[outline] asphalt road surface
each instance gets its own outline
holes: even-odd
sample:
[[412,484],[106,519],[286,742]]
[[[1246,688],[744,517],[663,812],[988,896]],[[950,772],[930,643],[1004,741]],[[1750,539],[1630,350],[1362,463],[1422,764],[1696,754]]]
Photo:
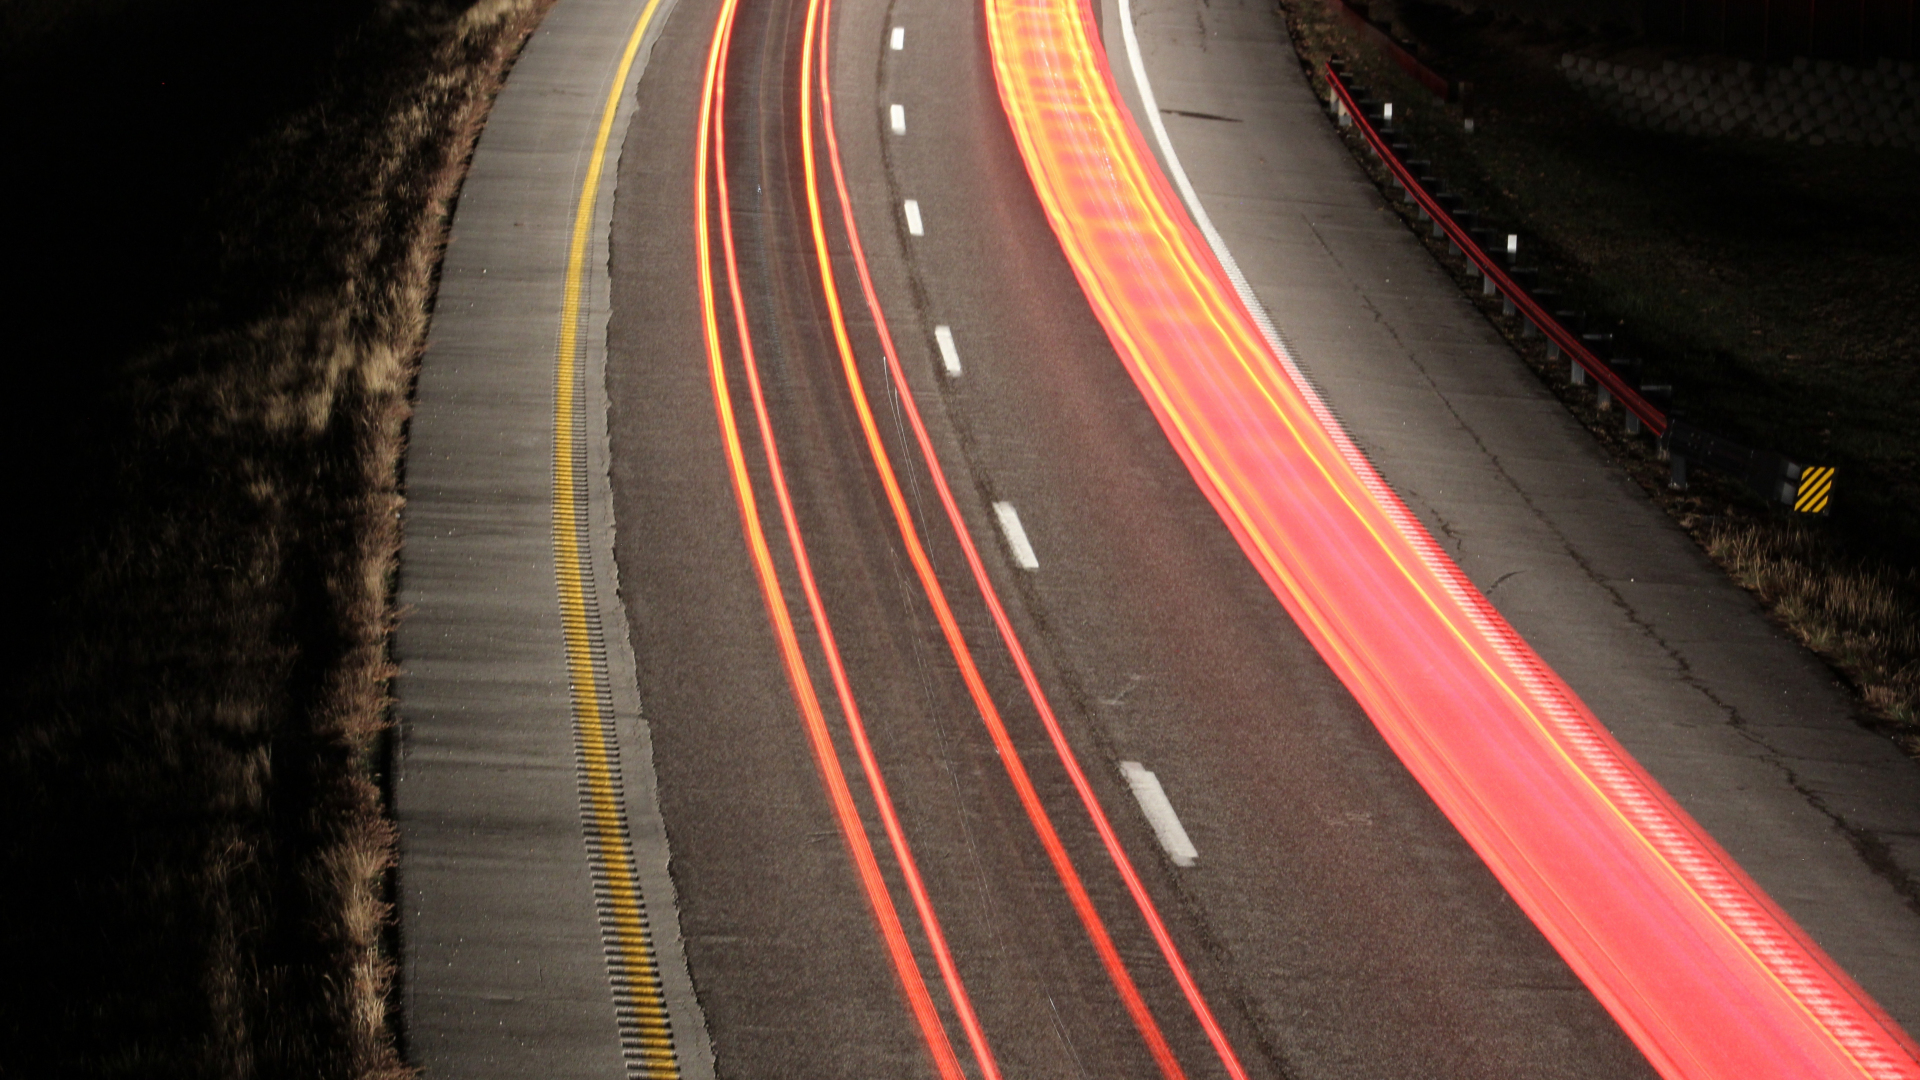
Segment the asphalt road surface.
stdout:
[[[409,448],[397,779],[408,1054],[431,1077],[670,1075],[742,1077],[1606,1077],[1650,1076],[1642,1056],[1442,815],[1287,615],[1190,477],[1095,318],[1038,203],[997,94],[978,0],[561,0],[519,61],[481,140],[453,228]],[[1278,21],[1262,0],[1142,0],[1131,5],[1173,142],[1254,290],[1382,474],[1486,594],[1663,784],[1903,1023],[1920,1016],[1920,772],[1849,720],[1846,698],[1611,467],[1382,206],[1307,93]],[[1122,100],[1142,110],[1109,0],[1096,6]],[[630,971],[657,963],[658,985],[636,992]],[[827,40],[831,79],[805,66]]]
[[[977,4],[841,2],[833,26],[833,92],[852,205],[908,384],[890,378],[821,165],[833,265],[866,399],[943,593],[1062,846],[1154,1023],[1131,1013],[982,719],[880,481],[834,338],[810,226],[801,128],[806,4],[754,0],[740,5],[725,70],[724,139],[743,306],[786,484],[853,697],[993,1061],[1008,1076],[1148,1076],[1164,1072],[1149,1026],[1186,1075],[1343,1076],[1629,1076],[1647,1074],[1638,1054],[1412,780],[1255,574],[1160,432],[1093,317],[1044,220],[1000,110]],[[618,551],[692,970],[722,1076],[917,1076],[934,1068],[830,804],[757,582],[706,364],[694,215],[701,84],[718,5],[683,1],[655,52],[628,137],[613,235],[614,310],[607,347]],[[783,595],[865,826],[958,1059],[980,1072],[883,832],[777,512],[738,340],[727,340],[727,389]],[[897,398],[916,400],[964,521],[1071,751],[1231,1053],[1211,1040],[1074,785],[987,610]],[[1131,791],[1122,761],[1153,772],[1195,849],[1191,865],[1177,865]],[[1017,514],[1029,553],[1003,527],[1001,503]],[[936,327],[948,327],[961,373],[952,376]]]

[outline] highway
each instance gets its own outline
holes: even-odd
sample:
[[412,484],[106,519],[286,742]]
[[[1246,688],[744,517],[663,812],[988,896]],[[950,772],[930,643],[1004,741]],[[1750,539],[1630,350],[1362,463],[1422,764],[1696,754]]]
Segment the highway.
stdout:
[[[862,817],[933,995],[949,1009],[884,831],[824,653],[830,639],[991,1057],[954,1036],[940,1051],[1008,1075],[1292,1075],[1294,1059],[1332,1058],[1350,1075],[1398,1075],[1444,1063],[1446,1074],[1628,1076],[1645,1066],[1415,784],[1248,564],[1135,393],[1042,216],[994,89],[977,5],[843,5],[834,24],[841,154],[876,293],[900,357],[904,388],[887,366],[823,161],[815,164],[840,310],[828,308],[809,218],[801,72],[808,4],[742,5],[726,59],[723,131],[740,292],[768,426],[761,428],[723,280],[718,281],[728,408],[789,619]],[[622,581],[640,582],[633,607],[641,692],[655,740],[689,951],[720,1060],[749,1075],[903,1074],[928,1057],[834,818],[756,580],[708,371],[684,360],[705,351],[693,232],[689,118],[709,35],[689,6],[643,84],[632,144],[653,182],[643,207],[617,217],[610,378]],[[1031,696],[986,604],[902,405],[914,399],[964,526],[1041,692]],[[1160,779],[1200,854],[1191,868],[1173,866],[1134,805],[1118,763],[1136,760]],[[862,425],[865,406],[932,577],[922,577]],[[1137,904],[1067,770],[1080,771],[1146,897]],[[1038,565],[1023,569],[1004,540],[995,504],[1014,507]],[[992,711],[1032,782],[1039,827],[1000,757]],[[833,636],[812,619],[792,552],[799,535]],[[776,507],[765,430],[779,453],[794,522]],[[1173,957],[1191,973],[1221,1046],[1177,985]],[[850,393],[835,322],[844,321],[862,394]],[[961,372],[950,376],[935,328],[949,326]],[[1110,935],[1124,978],[1103,969],[1096,935]],[[1048,854],[1040,828],[1058,835],[1072,878]],[[1035,701],[1053,710],[1067,753],[1049,737]],[[1143,908],[1165,923],[1171,950],[1153,941]],[[933,595],[950,605],[960,641],[950,642]],[[987,704],[974,699],[966,668],[977,668]],[[1129,1015],[1137,991],[1150,1020]]]
[[[679,0],[653,33],[617,151],[619,196],[609,211],[605,367],[605,518],[626,619],[650,803],[672,871],[647,904],[677,929],[662,940],[677,1039],[698,1023],[719,1076],[1626,1077],[1655,1075],[1645,1056],[1370,717],[1350,670],[1329,666],[1326,629],[1309,636],[1247,539],[1217,508],[1230,479],[1207,489],[1143,387],[1139,357],[1116,353],[1113,312],[1088,303],[1088,265],[1069,259],[1009,120],[989,43],[990,4],[894,0]],[[420,1056],[484,1075],[453,1024],[415,1037]],[[433,972],[413,964],[413,1001],[441,1000]],[[544,946],[571,958],[590,947],[570,930]],[[1356,579],[1323,581],[1323,595],[1351,603]],[[565,801],[556,741],[546,782]],[[537,1059],[542,1026],[513,1037]],[[1401,666],[1413,686],[1437,685],[1431,673]],[[558,825],[540,842],[566,857]]]

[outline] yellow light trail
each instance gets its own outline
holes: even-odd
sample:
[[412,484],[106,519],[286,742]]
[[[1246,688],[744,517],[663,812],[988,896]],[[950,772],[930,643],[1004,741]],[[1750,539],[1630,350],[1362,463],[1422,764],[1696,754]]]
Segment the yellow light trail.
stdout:
[[1117,97],[1085,3],[1078,0],[984,0],[997,89],[1040,201],[1092,307],[1175,448],[1259,572],[1431,796],[1658,1070],[1674,1078],[1920,1077],[1920,1050],[1643,771],[1447,559],[1359,453],[1288,359],[1270,347],[1163,177]]

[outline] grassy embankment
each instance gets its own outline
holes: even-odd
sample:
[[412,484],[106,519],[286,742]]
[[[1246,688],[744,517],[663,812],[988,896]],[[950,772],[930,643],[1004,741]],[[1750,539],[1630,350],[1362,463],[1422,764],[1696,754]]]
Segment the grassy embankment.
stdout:
[[[1446,183],[1496,227],[1523,235],[1524,260],[1561,291],[1564,306],[1587,312],[1648,364],[1649,381],[1670,382],[1689,421],[1742,442],[1840,469],[1831,519],[1791,522],[1733,485],[1699,472],[1687,494],[1666,491],[1667,469],[1646,439],[1625,437],[1617,413],[1600,413],[1590,388],[1572,387],[1562,362],[1546,362],[1543,343],[1484,298],[1480,305],[1548,384],[1737,581],[1756,593],[1777,619],[1845,675],[1859,694],[1863,718],[1920,757],[1920,244],[1920,154],[1889,149],[1805,146],[1736,138],[1708,140],[1630,130],[1608,121],[1556,73],[1563,49],[1656,54],[1622,34],[1611,37],[1403,0],[1393,10],[1399,30],[1429,51],[1431,64],[1473,84],[1474,133],[1467,134],[1459,106],[1444,106],[1332,17],[1324,0],[1280,0],[1303,59],[1315,74],[1334,52],[1354,62],[1357,77],[1397,104],[1395,118]],[[1467,286],[1462,263],[1430,238],[1428,244]]]
[[269,4],[224,0],[25,0],[0,9],[0,56],[14,264],[5,400],[17,522],[12,603],[19,646],[9,653],[0,752],[0,872],[9,900],[1,954],[17,985],[0,1017],[0,1074],[13,1076],[374,1077],[404,1074],[388,1009],[393,969],[386,889],[394,842],[381,791],[400,449],[450,203],[493,89],[545,5],[541,0],[381,0]]

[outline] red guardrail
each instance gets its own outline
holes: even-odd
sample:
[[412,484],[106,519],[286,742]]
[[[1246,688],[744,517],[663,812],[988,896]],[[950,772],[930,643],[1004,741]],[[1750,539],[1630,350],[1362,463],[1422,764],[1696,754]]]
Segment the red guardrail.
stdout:
[[1343,75],[1329,62],[1324,69],[1324,75],[1346,111],[1384,164],[1465,255],[1540,332],[1577,363],[1631,414],[1639,419],[1656,438],[1664,436],[1670,424],[1665,413],[1642,396],[1584,344],[1579,336],[1566,328],[1527,293],[1420,182],[1394,152],[1353,97]]

